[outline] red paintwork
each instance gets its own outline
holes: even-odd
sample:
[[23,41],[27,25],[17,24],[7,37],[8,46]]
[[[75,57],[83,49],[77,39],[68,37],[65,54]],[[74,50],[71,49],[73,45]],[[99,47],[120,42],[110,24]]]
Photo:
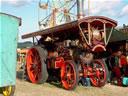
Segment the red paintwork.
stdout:
[[57,69],[62,67],[64,63],[64,58],[62,57],[56,57],[52,56],[50,57],[51,56],[47,57],[47,60],[48,68],[53,69]]
[[64,61],[63,57],[57,57],[55,63],[55,69],[60,68],[63,66],[64,62]]

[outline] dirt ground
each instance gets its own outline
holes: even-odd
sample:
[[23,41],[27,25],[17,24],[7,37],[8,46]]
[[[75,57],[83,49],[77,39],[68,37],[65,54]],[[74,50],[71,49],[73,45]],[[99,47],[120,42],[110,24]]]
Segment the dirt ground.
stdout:
[[106,85],[102,88],[91,87],[79,86],[73,91],[69,91],[62,88],[62,87],[60,88],[55,85],[49,84],[50,83],[46,83],[39,85],[30,83],[25,81],[20,81],[22,80],[17,79],[17,83],[16,88],[15,96],[128,96],[128,87],[121,87],[113,85],[108,84]]
[[[18,70],[17,73],[16,90],[15,95],[13,96],[128,96],[128,87],[122,87],[114,85],[108,84],[107,84],[103,87],[102,88],[94,87],[78,86],[75,90],[71,91],[65,89],[59,84],[51,83],[53,84],[48,83],[40,84],[41,85],[37,84],[33,84],[27,81],[21,80],[22,72],[21,70]],[[1,93],[0,96],[2,96]]]

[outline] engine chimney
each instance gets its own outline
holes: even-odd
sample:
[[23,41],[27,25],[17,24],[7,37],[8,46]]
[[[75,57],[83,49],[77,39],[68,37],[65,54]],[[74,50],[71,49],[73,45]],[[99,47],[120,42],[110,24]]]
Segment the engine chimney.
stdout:
[[77,0],[77,9],[78,19],[80,19],[84,17],[85,16],[84,11],[84,0]]

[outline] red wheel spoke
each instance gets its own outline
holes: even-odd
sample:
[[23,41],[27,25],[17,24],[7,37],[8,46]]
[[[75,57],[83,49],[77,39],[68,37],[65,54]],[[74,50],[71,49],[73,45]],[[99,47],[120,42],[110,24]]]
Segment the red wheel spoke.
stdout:
[[71,85],[73,85],[74,79],[71,79]]
[[104,76],[99,76],[100,80],[104,80],[103,79],[102,77]]
[[36,73],[33,79],[36,80],[37,77]]
[[36,68],[35,68],[31,71],[34,75],[36,72]]
[[35,58],[36,60],[40,60],[39,53],[38,52],[34,52],[37,54],[35,54]]
[[31,58],[29,59],[29,63],[31,63],[32,65],[33,62]]
[[69,66],[69,72],[71,72],[71,66]]
[[38,63],[38,64],[42,62],[40,60],[36,62]]
[[41,70],[37,70],[38,74],[42,73],[41,72]]
[[101,80],[99,75],[98,77],[98,81],[100,81]]
[[69,66],[66,66],[65,71],[66,74],[68,72],[67,67]]
[[32,53],[31,56],[31,58],[35,59],[35,57]]
[[30,71],[34,74],[35,74],[35,70]]
[[71,73],[71,78],[75,79],[73,78],[76,78],[74,76],[74,72]]
[[30,71],[33,71],[33,69],[34,68],[30,67]]
[[30,62],[31,67],[34,63],[32,62]]
[[69,86],[69,83],[70,79],[68,77],[67,79],[67,83]]
[[37,54],[35,59],[37,60],[35,61],[40,61],[40,57],[38,55],[40,54]]

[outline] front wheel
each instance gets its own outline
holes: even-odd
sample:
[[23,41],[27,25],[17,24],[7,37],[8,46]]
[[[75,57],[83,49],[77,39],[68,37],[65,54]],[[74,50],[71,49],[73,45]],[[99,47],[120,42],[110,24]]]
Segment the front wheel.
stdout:
[[7,87],[3,87],[2,90],[4,96],[13,96],[15,91],[15,86],[9,86]]
[[69,90],[72,89],[72,90],[76,88],[78,84],[79,78],[79,74],[77,66],[78,65],[74,64],[76,63],[71,60],[69,60],[65,61],[65,62],[61,69],[61,80],[64,87]]
[[108,69],[105,62],[103,61],[105,60],[94,60],[90,65],[90,66],[93,70],[91,71],[96,74],[92,76],[90,76],[90,79],[93,85],[97,87],[102,87],[107,83],[108,75]]

